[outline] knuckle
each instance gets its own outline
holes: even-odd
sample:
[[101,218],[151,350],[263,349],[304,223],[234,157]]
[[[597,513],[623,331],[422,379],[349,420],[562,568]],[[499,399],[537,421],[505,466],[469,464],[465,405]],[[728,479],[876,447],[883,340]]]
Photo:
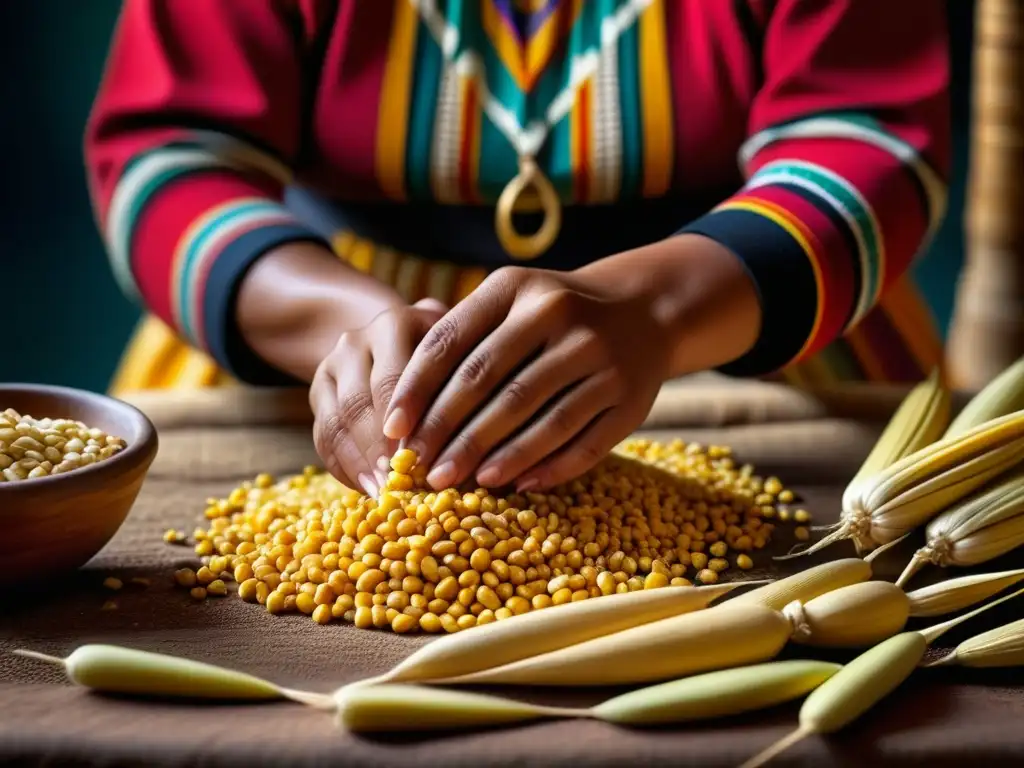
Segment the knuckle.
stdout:
[[512,379],[505,387],[501,396],[503,410],[507,412],[516,413],[520,413],[529,408],[532,403],[533,399],[532,387],[516,379]]
[[319,454],[324,457],[333,456],[334,447],[348,439],[350,431],[346,422],[338,413],[333,413],[316,420],[314,427],[314,443]]
[[423,351],[432,357],[441,358],[447,357],[454,348],[459,331],[458,322],[450,316],[446,316],[438,321],[425,336],[422,343]]
[[562,435],[574,433],[576,429],[577,421],[573,408],[569,405],[560,403],[554,406],[551,410],[548,417],[548,422],[550,427],[555,434]]
[[482,454],[482,446],[477,437],[470,432],[462,432],[455,437],[453,441],[460,455],[472,459],[479,458]]
[[479,350],[468,357],[460,368],[459,376],[463,386],[474,386],[485,385],[491,377],[492,365],[491,354],[485,350]]
[[544,292],[539,301],[539,314],[556,321],[565,321],[572,315],[576,300],[576,295],[573,291],[563,288],[557,288]]
[[577,452],[578,464],[582,466],[580,472],[594,465],[603,459],[606,454],[601,448],[591,441],[585,441],[579,447]]
[[357,424],[370,417],[374,411],[372,396],[366,392],[352,392],[342,397],[338,404],[338,411],[330,418],[340,419],[347,430],[352,425]]
[[389,372],[379,376],[374,383],[374,392],[379,402],[389,402],[396,389],[401,377],[400,373]]
[[441,435],[448,434],[449,431],[447,419],[432,410],[423,417],[419,431],[421,435],[427,438],[437,435]]

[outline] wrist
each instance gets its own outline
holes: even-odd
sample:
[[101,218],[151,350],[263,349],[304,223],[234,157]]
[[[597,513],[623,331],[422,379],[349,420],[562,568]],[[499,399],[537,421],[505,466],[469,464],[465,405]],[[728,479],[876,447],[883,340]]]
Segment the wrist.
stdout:
[[379,314],[405,303],[393,289],[343,263],[328,249],[317,243],[291,243],[268,252],[255,263],[246,275],[240,287],[236,307],[237,326],[245,343],[268,364],[302,381],[309,382],[320,363],[333,348],[342,333],[362,327]]
[[683,234],[602,260],[578,271],[585,280],[598,280],[624,300],[635,300],[638,306],[647,307],[664,343],[669,377],[719,367],[739,358],[752,348],[760,332],[761,310],[756,285],[738,257],[719,243],[696,234]]

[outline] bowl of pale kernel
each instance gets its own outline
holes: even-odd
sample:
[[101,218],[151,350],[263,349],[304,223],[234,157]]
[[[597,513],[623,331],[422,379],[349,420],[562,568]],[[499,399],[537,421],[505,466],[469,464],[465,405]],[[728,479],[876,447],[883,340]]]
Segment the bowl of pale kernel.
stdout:
[[24,384],[0,384],[0,525],[5,534],[0,539],[0,560],[11,573],[60,572],[80,567],[101,550],[122,525],[134,503],[158,448],[156,429],[143,412],[119,400],[86,391],[55,386]]

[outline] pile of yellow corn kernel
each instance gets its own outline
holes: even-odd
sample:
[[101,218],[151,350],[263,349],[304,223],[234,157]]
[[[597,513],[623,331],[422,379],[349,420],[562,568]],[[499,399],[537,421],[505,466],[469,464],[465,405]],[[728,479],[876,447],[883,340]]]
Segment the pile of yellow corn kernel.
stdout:
[[[181,569],[174,578],[197,599],[226,594],[225,581],[235,581],[242,599],[263,604],[271,614],[302,612],[322,624],[341,619],[363,628],[388,627],[397,632],[454,632],[546,607],[628,591],[691,584],[690,573],[701,583],[714,583],[729,566],[729,554],[741,570],[754,566],[749,554],[770,541],[777,503],[794,500],[778,479],[757,477],[750,466],[736,467],[728,448],[631,440],[583,477],[550,492],[495,497],[487,489],[426,491],[415,453],[403,449],[392,458],[389,479],[377,500],[349,489],[314,467],[278,482],[264,474],[236,489],[225,499],[210,499],[205,513],[211,527],[194,531],[195,550],[205,564],[197,570]],[[169,530],[166,541],[180,543],[180,535]]]

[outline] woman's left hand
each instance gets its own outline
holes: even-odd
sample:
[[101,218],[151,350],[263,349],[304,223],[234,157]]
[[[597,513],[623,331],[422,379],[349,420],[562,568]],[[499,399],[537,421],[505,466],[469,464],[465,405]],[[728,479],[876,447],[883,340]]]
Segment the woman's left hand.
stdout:
[[650,303],[576,274],[512,267],[497,271],[426,334],[395,389],[384,430],[389,437],[402,438],[416,428],[409,444],[432,469],[427,480],[435,489],[457,485],[475,473],[479,484],[492,488],[516,481],[519,490],[552,486],[586,472],[644,420],[668,372],[670,352],[666,333],[654,316]]

